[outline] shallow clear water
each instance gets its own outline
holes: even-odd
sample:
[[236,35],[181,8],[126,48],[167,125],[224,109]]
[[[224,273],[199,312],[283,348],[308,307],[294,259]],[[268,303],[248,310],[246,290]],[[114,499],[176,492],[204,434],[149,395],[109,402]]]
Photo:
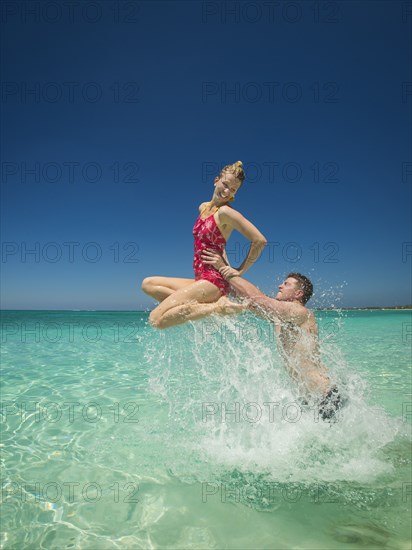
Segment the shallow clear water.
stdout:
[[298,405],[296,390],[281,364],[271,326],[251,316],[212,318],[160,332],[148,327],[146,313],[114,312],[7,312],[2,312],[2,547],[7,548],[243,548],[312,549],[361,548],[410,549],[411,498],[411,311],[317,312],[323,356],[334,380],[349,400],[335,423],[320,422],[316,412]]

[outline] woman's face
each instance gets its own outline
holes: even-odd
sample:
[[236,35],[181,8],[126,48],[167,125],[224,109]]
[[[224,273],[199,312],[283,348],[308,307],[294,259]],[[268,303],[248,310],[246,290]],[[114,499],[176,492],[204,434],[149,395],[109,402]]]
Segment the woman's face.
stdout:
[[223,172],[220,176],[216,177],[214,183],[215,186],[214,197],[218,202],[227,202],[234,197],[241,184],[239,180],[232,173],[228,172]]

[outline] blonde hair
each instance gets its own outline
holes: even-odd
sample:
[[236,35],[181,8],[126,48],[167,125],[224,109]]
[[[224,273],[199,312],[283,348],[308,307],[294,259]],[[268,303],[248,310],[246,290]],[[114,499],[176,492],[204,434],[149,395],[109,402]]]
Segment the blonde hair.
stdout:
[[245,174],[243,169],[243,165],[242,161],[238,161],[233,164],[229,165],[227,165],[222,169],[221,174],[226,171],[232,173],[240,182],[241,186],[245,178]]

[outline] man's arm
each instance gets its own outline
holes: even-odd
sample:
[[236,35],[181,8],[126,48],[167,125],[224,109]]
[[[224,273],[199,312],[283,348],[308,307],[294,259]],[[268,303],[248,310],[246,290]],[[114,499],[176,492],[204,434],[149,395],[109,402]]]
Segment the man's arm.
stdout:
[[300,306],[294,303],[278,301],[263,294],[258,288],[248,281],[240,277],[238,271],[225,264],[221,256],[211,250],[207,249],[202,252],[202,259],[206,264],[213,265],[223,276],[240,296],[247,298],[249,308],[259,315],[272,320],[276,317],[282,320],[292,321],[299,325],[305,321],[306,317],[304,313],[305,310]]
[[287,302],[282,302],[272,298],[270,298],[261,292],[258,288],[248,281],[238,276],[235,276],[228,279],[228,281],[231,286],[239,295],[248,299],[250,309],[256,310],[257,313],[262,314],[266,317],[272,320],[275,316],[282,320],[292,320],[299,325],[304,319],[300,319],[302,316],[299,306],[295,304]]

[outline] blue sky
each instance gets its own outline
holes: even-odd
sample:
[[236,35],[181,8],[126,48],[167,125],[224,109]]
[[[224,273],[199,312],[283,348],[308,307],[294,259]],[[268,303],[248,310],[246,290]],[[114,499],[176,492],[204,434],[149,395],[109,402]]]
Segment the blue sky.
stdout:
[[[146,309],[155,303],[140,291],[140,280],[149,275],[192,277],[192,231],[199,203],[211,199],[214,176],[223,165],[242,159],[248,178],[232,205],[253,222],[267,238],[270,244],[245,277],[270,294],[289,271],[300,271],[313,279],[316,293],[311,306],[386,306],[411,303],[412,238],[411,233],[411,117],[412,95],[410,2],[221,2],[183,1],[50,3],[17,1],[2,3],[2,134],[2,268],[1,305],[3,309]],[[246,241],[234,232],[228,244],[228,258],[234,266],[242,262]]]

